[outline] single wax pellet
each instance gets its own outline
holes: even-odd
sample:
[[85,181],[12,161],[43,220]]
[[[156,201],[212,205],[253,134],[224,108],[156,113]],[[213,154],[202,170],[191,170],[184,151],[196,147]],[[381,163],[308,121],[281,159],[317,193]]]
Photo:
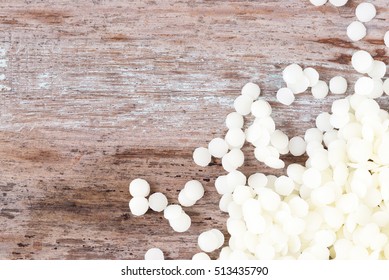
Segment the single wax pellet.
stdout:
[[385,45],[389,48],[389,31],[387,31],[384,36],[384,41]]
[[315,6],[321,6],[327,3],[328,0],[309,0],[311,1],[309,2]]
[[176,204],[172,205],[170,205],[165,208],[164,213],[164,218],[168,220],[177,219],[183,212],[183,210],[181,206]]
[[290,64],[292,65],[288,65],[283,71],[283,78],[286,84],[295,84],[303,75],[303,70],[300,65],[294,64]]
[[364,74],[368,72],[372,65],[374,60],[373,59],[371,55],[367,52],[363,50],[359,50],[352,55],[352,65],[357,72]]
[[295,99],[295,97],[292,91],[288,88],[282,88],[278,90],[276,96],[277,100],[281,103],[288,106],[292,104]]
[[228,151],[228,145],[224,139],[220,138],[214,138],[209,142],[208,147],[209,153],[213,156],[217,158],[222,158]]
[[309,68],[305,68],[303,72],[304,74],[308,79],[310,83],[309,84],[310,88],[311,87],[315,86],[318,82],[320,77],[318,71],[311,67],[307,67]]
[[202,167],[206,167],[211,161],[211,155],[208,150],[209,149],[202,147],[198,147],[200,148],[196,148],[193,153],[193,159],[195,163],[196,164]]
[[347,82],[345,78],[340,76],[336,76],[332,78],[329,83],[329,88],[332,94],[344,94],[347,90]]
[[354,86],[355,94],[360,95],[364,95],[368,96],[373,92],[374,88],[374,80],[369,77],[360,77],[356,82]]
[[244,144],[246,136],[242,129],[237,128],[233,128],[228,130],[225,137],[225,140],[230,147],[235,148],[241,148]]
[[337,7],[339,7],[343,6],[347,4],[348,0],[329,0],[329,2],[333,5]]
[[296,136],[296,137],[291,138],[289,141],[289,150],[292,155],[296,156],[300,156],[304,154],[306,149],[306,144],[305,140],[301,137]]
[[316,119],[316,127],[323,132],[325,132],[333,129],[332,124],[331,126],[330,119],[331,115],[327,112],[323,112],[318,115]]
[[236,187],[233,193],[233,201],[238,205],[242,205],[245,201],[253,196],[253,192],[251,188],[250,187],[241,185]]
[[191,199],[196,201],[202,198],[204,194],[204,188],[200,181],[195,180],[191,180],[186,183],[184,187],[185,191],[185,194]]
[[265,174],[261,173],[253,173],[248,179],[248,185],[254,189],[257,188],[261,187],[265,187],[267,184],[268,180]]
[[191,219],[187,214],[183,212],[179,217],[174,219],[170,219],[169,222],[170,226],[172,227],[174,231],[179,232],[184,232],[188,230],[190,228],[191,224]]
[[295,185],[292,179],[286,176],[282,175],[283,176],[278,177],[274,183],[275,189],[278,194],[285,196],[287,196],[291,194],[295,187]]
[[266,117],[271,115],[272,111],[272,109],[270,105],[267,101],[260,99],[251,104],[251,111],[253,115],[257,118],[261,118]]
[[149,195],[150,191],[150,187],[149,183],[146,180],[139,178],[132,180],[129,186],[129,190],[130,194],[134,197],[145,197]]
[[253,104],[253,100],[250,96],[246,95],[241,95],[237,97],[234,102],[234,107],[237,113],[238,113],[243,116],[248,115],[250,112],[252,102]]
[[376,78],[380,79],[384,77],[386,73],[386,69],[387,67],[385,63],[381,61],[375,60],[374,60],[371,68],[368,73],[368,75],[372,78]]
[[203,252],[199,252],[201,253],[196,253],[196,254],[192,256],[192,260],[211,260],[209,256],[205,253]]
[[187,189],[183,189],[179,192],[178,199],[179,203],[183,206],[185,207],[189,207],[193,206],[196,202],[196,200],[192,199],[193,198],[189,196],[186,190]]
[[167,207],[168,203],[168,201],[166,197],[163,193],[159,192],[157,192],[152,194],[151,194],[148,200],[149,206],[152,210],[157,212],[161,212]]
[[312,87],[311,91],[314,98],[317,99],[321,99],[325,98],[328,94],[329,90],[328,85],[323,81],[318,81],[316,85]]
[[298,94],[302,93],[306,91],[310,85],[310,80],[304,74],[294,83],[287,83],[287,87],[292,90],[292,91],[294,94]]
[[314,142],[322,142],[323,138],[323,133],[317,128],[309,128],[311,129],[307,129],[304,136],[304,140],[308,143],[313,141]]
[[147,260],[164,260],[164,255],[161,249],[157,248],[150,248],[146,253],[144,259]]
[[218,239],[217,248],[219,248],[223,245],[225,240],[224,235],[220,230],[216,229],[211,229],[211,231],[217,238]]
[[331,112],[335,114],[341,115],[342,114],[346,114],[348,113],[350,108],[350,104],[348,99],[339,99],[334,101],[331,107]]
[[242,95],[246,95],[250,97],[250,98],[254,100],[258,98],[260,94],[260,89],[258,85],[251,82],[250,82],[243,86],[241,93]]
[[364,24],[358,21],[353,21],[347,28],[347,36],[353,41],[358,41],[362,39],[366,36],[367,32],[367,30]]
[[314,189],[320,186],[322,178],[320,171],[314,168],[310,168],[306,170],[305,170],[302,177],[302,180],[305,186],[306,186],[309,188]]
[[129,206],[131,213],[135,216],[139,216],[144,215],[147,211],[149,207],[148,200],[144,197],[133,197],[129,202]]
[[373,4],[364,2],[358,5],[355,11],[357,17],[359,21],[364,22],[368,22],[372,20],[376,15],[376,9],[374,5]]
[[242,128],[244,123],[244,119],[242,115],[236,112],[231,112],[233,113],[229,113],[226,118],[226,125],[228,129],[237,128],[241,129]]
[[289,141],[288,137],[285,133],[280,130],[276,130],[272,133],[271,138],[271,144],[277,149],[283,149],[287,147],[289,143]]
[[202,232],[198,237],[198,245],[202,251],[207,252],[211,252],[217,249],[219,247],[217,247],[220,243],[217,235],[215,234],[210,230],[208,231]]

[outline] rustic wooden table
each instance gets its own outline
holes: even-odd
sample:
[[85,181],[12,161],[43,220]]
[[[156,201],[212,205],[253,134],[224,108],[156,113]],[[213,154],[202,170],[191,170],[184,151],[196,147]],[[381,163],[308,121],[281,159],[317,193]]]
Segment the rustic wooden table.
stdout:
[[[350,0],[346,7],[336,8],[329,4],[318,8],[303,0],[271,1],[200,1],[54,0],[0,0],[0,73],[5,75],[0,94],[0,259],[141,259],[148,248],[156,246],[162,249],[168,259],[187,259],[197,252],[197,237],[200,232],[215,226],[226,233],[225,222],[227,216],[218,210],[218,196],[214,188],[214,178],[224,173],[218,160],[208,168],[200,168],[192,162],[191,153],[195,147],[206,145],[209,140],[225,133],[224,118],[232,109],[233,100],[247,81],[260,83],[264,98],[272,104],[277,126],[292,136],[299,135],[314,124],[314,118],[319,112],[328,109],[334,97],[317,101],[308,93],[299,95],[292,107],[282,106],[275,101],[275,91],[283,85],[280,73],[287,64],[296,62],[317,68],[325,81],[338,74],[346,76],[351,84],[359,77],[350,66],[350,56],[357,48],[367,49],[378,59],[389,63],[388,51],[383,44],[383,36],[388,27],[389,10],[387,0],[372,1],[378,8],[378,16],[367,24],[369,34],[362,42],[350,43],[345,34],[347,25],[355,19],[354,10],[359,1]],[[151,183],[152,191],[165,193],[171,203],[177,203],[177,194],[187,180],[197,179],[205,183],[206,196],[187,211],[192,218],[192,226],[187,233],[174,233],[160,214],[149,211],[144,217],[133,217],[128,210],[128,183],[136,177],[143,177]],[[275,173],[256,162],[251,152],[243,169],[246,175],[256,171]],[[378,100],[385,109],[388,105],[387,97]],[[288,163],[297,160],[285,157]]]

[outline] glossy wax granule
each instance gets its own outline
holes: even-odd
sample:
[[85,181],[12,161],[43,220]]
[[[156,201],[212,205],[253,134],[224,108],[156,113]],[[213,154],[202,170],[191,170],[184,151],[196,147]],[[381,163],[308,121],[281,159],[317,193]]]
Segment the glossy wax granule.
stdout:
[[153,211],[160,212],[164,211],[168,204],[168,201],[166,197],[163,193],[159,192],[158,192],[151,194],[148,199],[149,206]]
[[370,3],[364,2],[365,3],[360,3],[355,10],[356,16],[360,22],[368,22],[372,20],[376,15],[376,9],[374,5]]
[[129,186],[129,191],[132,197],[145,197],[149,195],[150,191],[150,187],[149,183],[146,180],[139,178],[132,180]]
[[367,30],[365,26],[362,22],[358,21],[353,21],[355,22],[350,23],[348,27],[347,28],[347,36],[353,41],[358,41],[362,39],[366,36],[367,32]]
[[344,94],[347,90],[347,81],[344,77],[338,76],[336,76],[332,78],[329,83],[329,88],[332,94]]
[[211,161],[211,155],[208,149],[203,147],[198,147],[200,148],[196,148],[193,153],[193,159],[196,164],[202,167],[208,166],[208,165]]

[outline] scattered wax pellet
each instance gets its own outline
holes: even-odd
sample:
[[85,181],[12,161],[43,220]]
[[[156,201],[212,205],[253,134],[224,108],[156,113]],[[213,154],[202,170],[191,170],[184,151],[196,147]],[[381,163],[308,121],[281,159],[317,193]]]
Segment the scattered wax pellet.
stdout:
[[282,88],[278,90],[276,96],[277,100],[281,103],[288,106],[292,104],[295,99],[295,97],[292,91],[288,88]]
[[202,167],[204,167],[208,166],[211,161],[211,155],[208,150],[209,149],[202,147],[198,147],[200,148],[196,148],[193,153],[193,159],[195,163],[196,164]]
[[332,78],[329,83],[329,88],[332,94],[344,94],[347,90],[347,82],[345,78],[340,76],[336,76]]
[[258,98],[261,92],[259,87],[258,85],[251,82],[250,82],[246,84],[245,84],[242,89],[241,93],[242,95],[246,95],[253,99],[254,100]]
[[132,197],[145,197],[149,195],[150,191],[150,187],[149,183],[146,180],[139,178],[132,180],[129,186],[129,191]]
[[144,259],[147,260],[164,260],[164,255],[161,249],[157,248],[150,248],[146,253]]
[[368,22],[372,20],[376,15],[376,9],[374,5],[370,3],[364,2],[365,3],[360,3],[356,8],[355,12],[357,17],[359,21],[364,22]]
[[148,200],[144,197],[142,197],[138,196],[140,197],[135,197],[131,198],[129,202],[129,206],[131,213],[135,216],[141,216],[145,214],[149,208]]
[[166,197],[163,193],[159,192],[158,192],[151,194],[148,199],[149,206],[153,211],[160,212],[164,211],[168,204],[168,201]]
[[366,36],[367,32],[367,30],[365,26],[362,22],[358,21],[353,21],[347,28],[347,36],[353,41],[358,41],[362,39]]

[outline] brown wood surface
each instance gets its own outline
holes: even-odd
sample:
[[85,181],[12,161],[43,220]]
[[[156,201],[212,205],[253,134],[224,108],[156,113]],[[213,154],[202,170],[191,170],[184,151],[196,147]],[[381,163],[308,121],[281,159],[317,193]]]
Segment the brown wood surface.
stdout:
[[[41,0],[0,0],[0,49],[4,50],[5,67],[0,69],[6,78],[1,84],[0,101],[0,259],[142,259],[147,248],[156,246],[162,249],[168,259],[187,259],[197,252],[197,237],[200,232],[215,226],[226,233],[225,222],[227,216],[218,210],[219,196],[214,189],[214,178],[224,173],[218,161],[210,167],[201,168],[192,163],[191,154],[195,147],[206,145],[209,140],[225,133],[224,118],[232,109],[233,100],[247,81],[260,83],[264,98],[272,104],[277,126],[292,136],[304,134],[305,129],[314,125],[314,118],[320,111],[327,110],[336,95],[317,102],[308,92],[300,95],[291,107],[283,106],[275,102],[275,91],[283,85],[280,73],[287,64],[295,62],[317,68],[325,82],[335,75],[344,75],[352,85],[358,76],[350,66],[350,56],[357,48],[367,49],[378,59],[389,63],[388,49],[383,46],[383,35],[389,28],[388,0],[371,1],[378,7],[378,16],[367,24],[368,36],[360,42],[350,43],[345,34],[347,25],[355,19],[354,10],[359,1],[350,0],[346,7],[336,8],[329,4],[315,8],[306,0],[262,1],[213,1]],[[128,208],[130,180],[140,176],[150,181],[153,192],[163,191],[171,203],[177,203],[177,194],[187,180],[197,179],[205,183],[206,196],[187,211],[192,218],[193,225],[187,233],[174,233],[161,214],[150,211],[143,217],[132,217]],[[243,170],[247,175],[255,171],[279,174],[256,162],[249,146],[245,148],[249,155]],[[387,96],[378,101],[387,109]],[[288,162],[304,160],[286,157]]]

